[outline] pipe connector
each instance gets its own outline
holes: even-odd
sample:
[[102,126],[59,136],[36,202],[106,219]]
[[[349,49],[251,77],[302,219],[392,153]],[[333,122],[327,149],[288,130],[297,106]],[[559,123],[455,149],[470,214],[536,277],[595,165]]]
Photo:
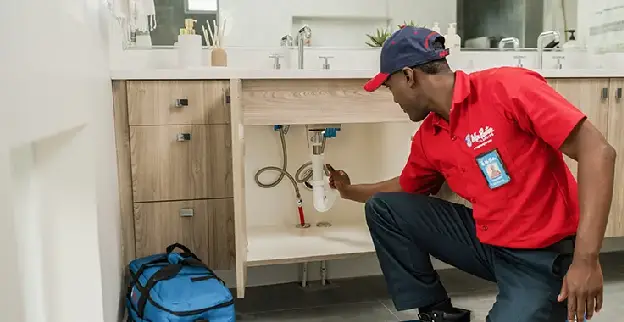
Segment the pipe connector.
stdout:
[[326,139],[324,130],[313,130],[309,132],[313,133],[312,134],[310,140],[312,144],[312,151],[313,155],[320,155],[324,153],[325,145],[325,141]]
[[332,208],[337,198],[337,192],[329,186],[329,177],[325,176],[324,155],[320,154],[321,155],[312,155],[312,165],[313,177],[311,182],[313,193],[313,204],[315,209],[320,212],[326,212]]
[[313,204],[316,210],[320,212],[325,212],[331,209],[337,198],[337,192],[329,186],[329,177],[325,175],[324,148],[325,150],[325,130],[310,130],[311,153],[312,177],[311,183],[313,194]]

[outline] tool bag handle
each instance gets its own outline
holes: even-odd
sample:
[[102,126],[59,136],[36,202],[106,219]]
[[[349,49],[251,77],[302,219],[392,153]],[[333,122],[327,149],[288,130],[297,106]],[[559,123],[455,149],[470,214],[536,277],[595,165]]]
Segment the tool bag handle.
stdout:
[[183,251],[182,256],[187,257],[191,257],[197,259],[198,259],[196,255],[187,247],[179,243],[175,243],[170,245],[166,248],[166,253],[169,254],[171,253],[177,248]]

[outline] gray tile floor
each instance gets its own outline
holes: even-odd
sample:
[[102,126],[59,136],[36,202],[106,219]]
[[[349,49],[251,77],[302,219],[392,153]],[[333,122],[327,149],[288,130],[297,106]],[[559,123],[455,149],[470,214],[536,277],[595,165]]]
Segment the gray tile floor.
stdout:
[[[324,289],[312,283],[306,290],[295,283],[252,288],[248,289],[245,299],[236,302],[239,321],[274,322],[300,321],[305,322],[362,322],[366,321],[377,322],[403,321],[417,318],[416,312],[410,311],[397,312],[388,296],[383,278],[379,276],[334,281]],[[455,304],[473,311],[473,321],[484,322],[486,316],[494,301],[497,289],[496,285],[471,276],[457,270],[452,269],[439,272]],[[602,256],[602,261],[605,279],[604,310],[590,321],[594,322],[607,322],[624,321],[624,268],[624,253],[610,253]],[[461,279],[463,286],[459,287]]]

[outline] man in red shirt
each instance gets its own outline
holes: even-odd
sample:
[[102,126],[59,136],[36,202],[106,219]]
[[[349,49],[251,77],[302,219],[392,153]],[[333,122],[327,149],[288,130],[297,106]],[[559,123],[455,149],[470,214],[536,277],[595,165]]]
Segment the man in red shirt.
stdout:
[[[469,321],[470,311],[453,307],[430,261],[430,255],[469,273],[497,283],[499,294],[487,320],[493,322],[547,322],[589,318],[602,307],[602,272],[598,257],[605,231],[612,197],[615,151],[584,114],[552,89],[538,73],[524,69],[507,67],[490,69],[468,75],[460,71],[452,72],[444,59],[449,53],[440,34],[424,28],[404,27],[387,40],[381,52],[381,72],[364,86],[368,92],[385,85],[392,93],[395,100],[414,123],[423,121],[413,138],[409,158],[400,176],[383,182],[353,185],[344,171],[331,170],[331,184],[347,199],[365,203],[366,217],[388,287],[397,310],[419,309],[421,321],[449,322]],[[429,196],[437,193],[445,180],[453,191],[472,203],[473,209]],[[579,187],[564,161],[562,152],[578,162]]]

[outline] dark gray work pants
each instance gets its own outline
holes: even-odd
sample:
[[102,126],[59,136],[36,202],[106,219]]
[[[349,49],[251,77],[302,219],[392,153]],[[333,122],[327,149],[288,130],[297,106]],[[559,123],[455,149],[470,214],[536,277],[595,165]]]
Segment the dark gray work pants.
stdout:
[[479,242],[471,209],[459,204],[452,203],[433,197],[404,193],[378,193],[367,202],[365,208],[366,218],[387,285],[397,310],[415,309],[447,299],[447,293],[431,264],[430,255],[461,270],[497,284],[499,291],[496,301],[487,318],[487,322],[566,322],[567,303],[558,303],[557,298],[561,288],[563,278],[571,261],[572,254],[561,255],[559,251],[547,250],[516,250],[486,245]]

